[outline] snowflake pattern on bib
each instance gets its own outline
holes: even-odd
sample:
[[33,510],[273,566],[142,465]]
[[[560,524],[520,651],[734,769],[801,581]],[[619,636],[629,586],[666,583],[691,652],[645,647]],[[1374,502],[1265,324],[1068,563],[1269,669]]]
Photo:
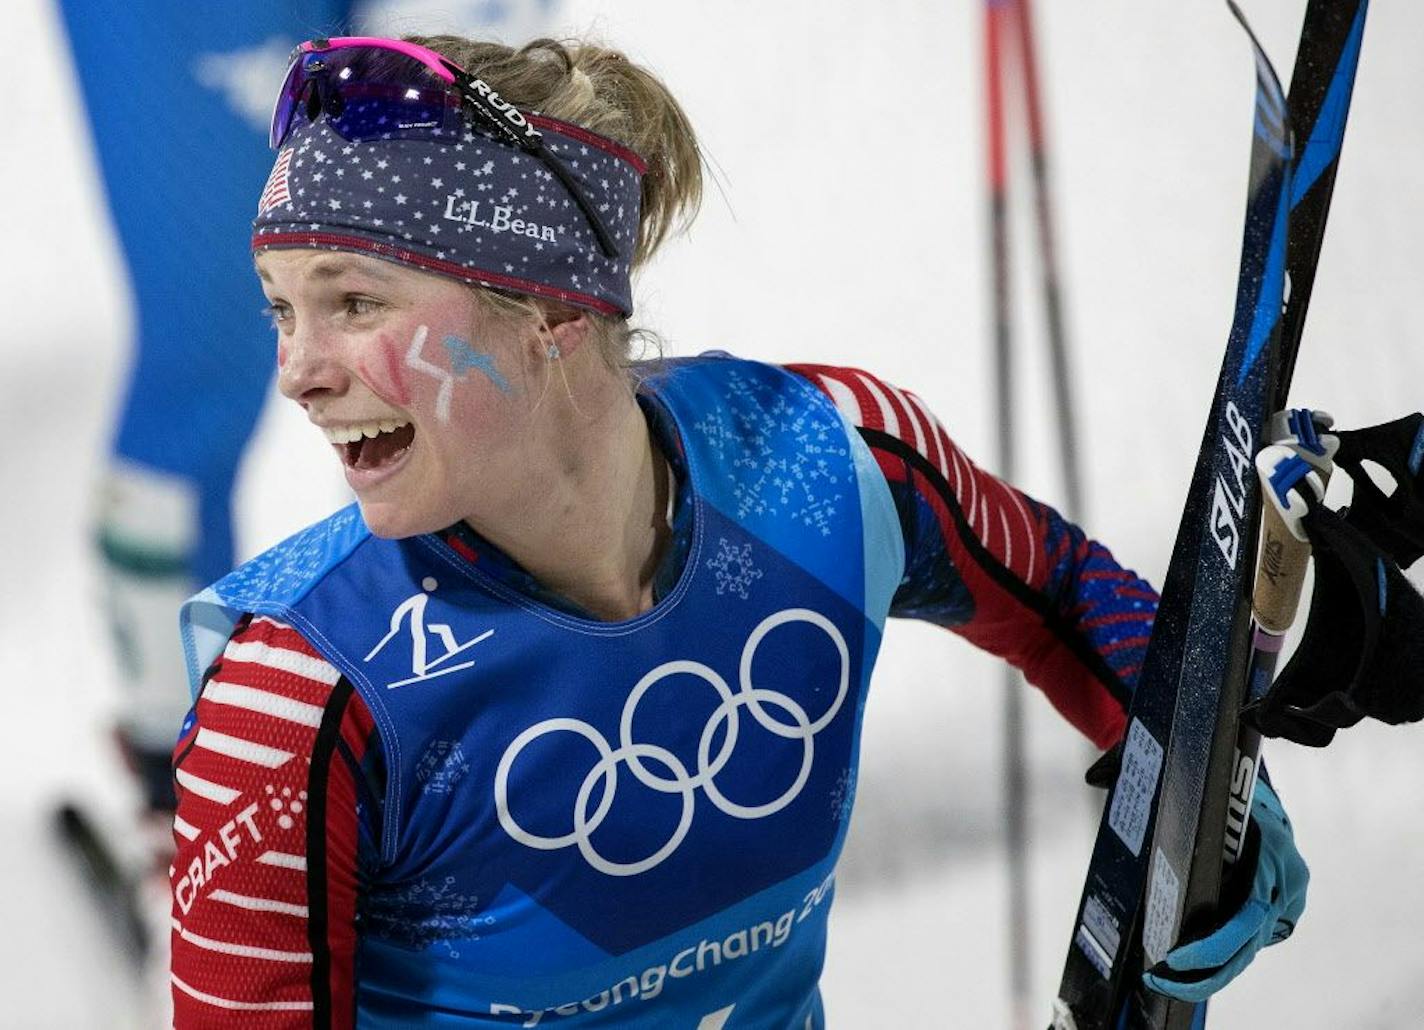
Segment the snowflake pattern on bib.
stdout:
[[732,485],[737,517],[756,516],[790,519],[829,537],[846,488],[854,482],[853,460],[841,425],[821,407],[796,403],[796,389],[815,396],[814,387],[798,382],[790,390],[734,371],[728,375],[729,405],[715,410],[692,425],[714,452]]
[[752,545],[746,542],[739,548],[723,538],[719,538],[717,555],[706,562],[706,566],[713,571],[716,577],[716,591],[717,595],[732,594],[746,601],[749,596],[748,591],[754,582],[763,576],[762,570],[756,566],[752,559]]
[[470,770],[462,745],[458,740],[435,740],[424,751],[416,769],[416,779],[421,785],[422,792],[428,794],[445,794],[450,792]]
[[451,942],[455,940],[478,941],[481,932],[495,923],[492,915],[482,915],[479,900],[474,894],[466,895],[457,889],[454,877],[447,876],[435,884],[424,879],[388,892],[373,892],[370,897],[367,913],[373,932],[394,944],[415,951],[423,950],[436,943],[443,943],[452,958],[459,958],[459,952]]
[[310,526],[240,567],[220,581],[215,588],[220,597],[231,602],[258,597],[290,601],[306,589],[319,574],[349,553],[367,534],[357,506],[353,504],[324,521]]

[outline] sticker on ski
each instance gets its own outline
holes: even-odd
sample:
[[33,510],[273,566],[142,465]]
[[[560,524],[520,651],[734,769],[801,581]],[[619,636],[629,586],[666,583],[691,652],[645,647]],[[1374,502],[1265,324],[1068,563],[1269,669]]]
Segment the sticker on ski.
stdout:
[[1121,938],[1119,922],[1112,915],[1102,900],[1092,895],[1084,906],[1083,918],[1074,940],[1083,952],[1105,977],[1109,976],[1111,966],[1117,955]]
[[1148,959],[1154,964],[1161,961],[1173,945],[1175,916],[1179,906],[1180,896],[1180,879],[1172,867],[1171,863],[1161,850],[1154,850],[1151,880],[1149,885],[1143,930],[1143,949]]
[[1109,825],[1135,857],[1140,854],[1150,816],[1152,804],[1163,760],[1164,748],[1138,720],[1134,719],[1130,725],[1125,744],[1121,769],[1113,795],[1109,812]]

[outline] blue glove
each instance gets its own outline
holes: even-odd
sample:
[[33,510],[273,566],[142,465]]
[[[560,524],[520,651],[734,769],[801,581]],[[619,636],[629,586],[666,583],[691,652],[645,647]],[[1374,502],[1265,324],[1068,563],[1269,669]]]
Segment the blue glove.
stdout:
[[[1309,870],[1295,846],[1291,825],[1274,790],[1263,780],[1257,783],[1251,811],[1251,824],[1256,833],[1249,833],[1247,849],[1240,861],[1249,863],[1253,849],[1256,853],[1254,878],[1246,902],[1217,929],[1206,937],[1177,946],[1142,979],[1151,990],[1187,1002],[1201,1002],[1233,980],[1251,961],[1261,948],[1289,937],[1305,907]],[[1249,837],[1256,837],[1254,850]]]

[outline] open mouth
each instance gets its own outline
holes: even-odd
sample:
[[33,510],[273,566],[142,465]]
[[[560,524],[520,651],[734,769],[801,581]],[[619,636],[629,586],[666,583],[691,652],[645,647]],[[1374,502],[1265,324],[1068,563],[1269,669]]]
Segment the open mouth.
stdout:
[[325,435],[341,456],[347,468],[363,471],[374,471],[397,462],[412,444],[415,430],[412,424],[406,421],[391,419],[324,428]]

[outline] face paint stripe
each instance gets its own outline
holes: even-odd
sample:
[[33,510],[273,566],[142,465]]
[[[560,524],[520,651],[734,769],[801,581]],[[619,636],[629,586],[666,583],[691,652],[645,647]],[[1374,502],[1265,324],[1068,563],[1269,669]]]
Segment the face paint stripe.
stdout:
[[389,340],[383,341],[382,353],[385,360],[395,399],[397,403],[403,406],[408,405],[410,401],[410,394],[395,346]]
[[405,357],[405,366],[429,376],[441,384],[435,401],[435,413],[440,422],[448,422],[450,402],[455,378],[447,371],[425,360],[420,353],[428,334],[428,326],[420,325],[416,329]]
[[451,370],[457,378],[463,379],[469,369],[474,368],[486,376],[501,393],[510,393],[510,385],[503,375],[496,369],[493,355],[479,351],[466,341],[456,336],[451,335],[445,337],[442,342],[450,357]]

